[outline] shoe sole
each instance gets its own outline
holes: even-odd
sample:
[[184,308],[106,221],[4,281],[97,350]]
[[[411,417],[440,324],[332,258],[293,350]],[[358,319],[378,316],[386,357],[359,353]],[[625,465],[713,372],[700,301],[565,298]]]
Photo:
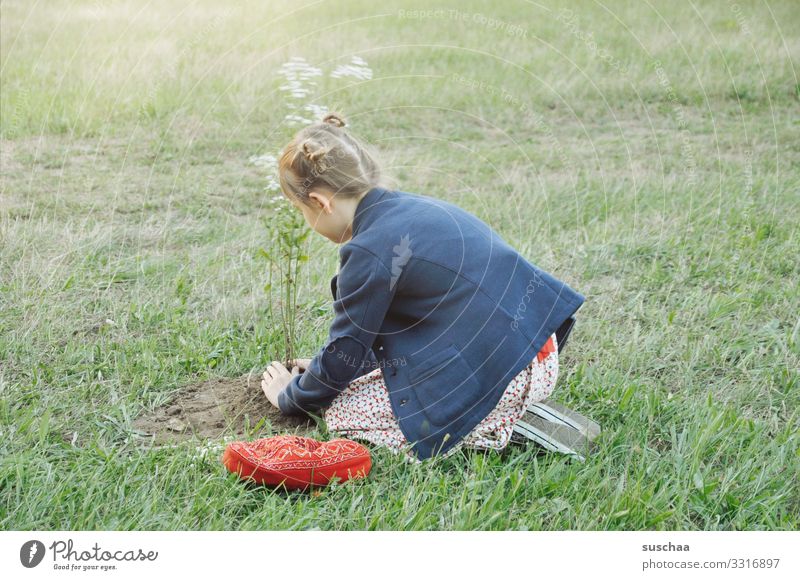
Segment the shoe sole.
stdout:
[[546,420],[562,425],[568,426],[579,432],[592,442],[601,434],[601,428],[599,424],[576,412],[562,405],[548,400],[530,404],[528,411]]
[[527,410],[524,415],[516,422],[513,429],[514,433],[549,450],[572,456],[582,462],[585,461],[585,457],[592,451],[593,444],[586,436],[570,426],[547,420]]

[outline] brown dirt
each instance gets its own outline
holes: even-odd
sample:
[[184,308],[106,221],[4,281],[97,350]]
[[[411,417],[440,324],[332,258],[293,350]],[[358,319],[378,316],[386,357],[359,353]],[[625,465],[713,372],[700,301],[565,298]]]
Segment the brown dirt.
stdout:
[[[236,378],[218,378],[185,387],[168,403],[149,414],[136,419],[133,424],[135,429],[145,435],[152,436],[157,444],[176,443],[194,438],[215,439],[227,436],[240,436],[250,438],[290,433],[301,435],[307,435],[316,428],[315,422],[307,416],[285,416],[269,403],[260,387],[260,375],[249,374]],[[263,418],[263,423],[258,430],[253,430]]]

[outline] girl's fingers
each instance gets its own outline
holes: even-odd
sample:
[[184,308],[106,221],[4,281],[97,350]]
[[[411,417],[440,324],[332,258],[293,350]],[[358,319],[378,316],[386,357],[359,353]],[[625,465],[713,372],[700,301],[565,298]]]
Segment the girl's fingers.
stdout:
[[[264,379],[268,382],[276,379],[280,377],[291,376],[289,370],[280,363],[273,361],[267,369],[264,374]],[[293,369],[291,374],[299,374],[299,369],[295,366]]]
[[290,361],[288,362],[290,362],[292,366],[297,366],[300,368],[306,368],[310,365],[311,359],[294,359]]
[[277,373],[286,372],[288,372],[288,370],[282,363],[277,361],[272,361],[271,365]]

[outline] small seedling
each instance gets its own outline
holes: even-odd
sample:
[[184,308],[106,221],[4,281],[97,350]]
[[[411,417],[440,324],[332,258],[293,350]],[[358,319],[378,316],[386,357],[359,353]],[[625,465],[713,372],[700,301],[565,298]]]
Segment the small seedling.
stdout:
[[303,263],[308,261],[308,256],[305,251],[305,244],[310,232],[301,216],[285,201],[275,205],[270,230],[269,249],[260,248],[259,254],[269,262],[269,278],[264,290],[269,293],[272,313],[277,312],[277,318],[281,328],[284,340],[284,366],[291,368],[291,362],[296,356],[295,345],[297,322],[298,281]]

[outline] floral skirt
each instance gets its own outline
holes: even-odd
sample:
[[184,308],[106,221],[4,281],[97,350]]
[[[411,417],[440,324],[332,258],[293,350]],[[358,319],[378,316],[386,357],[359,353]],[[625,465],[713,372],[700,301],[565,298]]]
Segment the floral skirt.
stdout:
[[[402,432],[392,410],[388,390],[383,378],[382,369],[377,368],[351,382],[334,400],[322,416],[329,430],[345,437],[361,439],[378,446],[387,447],[397,453],[403,453],[408,460],[415,462],[419,461]],[[558,358],[556,338],[554,333],[530,364],[512,379],[495,408],[469,433],[446,453],[446,457],[463,446],[481,449],[504,449],[510,441],[514,425],[524,414],[530,404],[546,399],[553,391],[558,375]]]

